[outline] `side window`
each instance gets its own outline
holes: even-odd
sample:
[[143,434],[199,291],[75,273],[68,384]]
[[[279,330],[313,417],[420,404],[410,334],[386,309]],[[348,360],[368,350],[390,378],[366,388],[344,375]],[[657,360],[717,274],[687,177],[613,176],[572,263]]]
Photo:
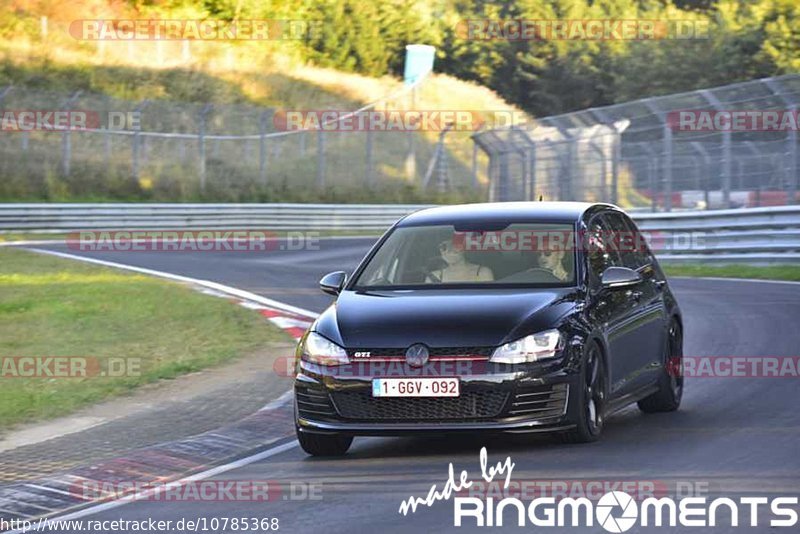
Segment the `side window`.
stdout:
[[621,266],[622,263],[617,251],[612,248],[609,241],[610,231],[606,222],[598,215],[591,220],[588,226],[586,238],[584,244],[588,260],[590,275],[590,280],[592,285],[599,285],[603,271],[609,267],[614,266]]
[[626,223],[630,227],[634,237],[634,254],[636,255],[639,266],[653,265],[655,267],[657,263],[647,241],[634,222],[627,217],[625,217]]
[[637,242],[638,237],[638,232],[634,232],[634,227],[626,220],[625,216],[620,213],[611,212],[604,215],[609,227],[610,234],[608,236],[609,245],[618,252],[620,257],[622,266],[636,270],[647,263],[646,256],[642,257],[638,252],[641,247],[641,243]]
[[624,214],[616,215],[621,219],[628,230],[623,245],[631,251],[632,261],[636,266],[635,268],[640,269],[646,266],[652,266],[657,269],[657,263],[645,237],[632,220]]

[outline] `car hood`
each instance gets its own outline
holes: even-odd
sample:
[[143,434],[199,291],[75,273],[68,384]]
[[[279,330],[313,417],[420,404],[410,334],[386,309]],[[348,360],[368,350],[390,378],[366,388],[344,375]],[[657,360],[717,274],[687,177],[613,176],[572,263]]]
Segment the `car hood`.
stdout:
[[485,347],[496,346],[540,330],[554,327],[559,319],[573,309],[578,296],[577,289],[524,290],[405,290],[364,292],[344,291],[333,305],[320,316],[314,327],[316,331],[348,349],[403,348],[415,343],[423,343],[431,347]]

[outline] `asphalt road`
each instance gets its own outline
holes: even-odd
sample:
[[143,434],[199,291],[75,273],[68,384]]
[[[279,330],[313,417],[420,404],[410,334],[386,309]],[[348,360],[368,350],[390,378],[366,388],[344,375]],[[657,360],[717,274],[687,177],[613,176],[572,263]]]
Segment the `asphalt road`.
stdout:
[[[332,533],[469,531],[473,528],[453,529],[453,503],[444,500],[407,516],[397,514],[401,501],[411,496],[424,497],[432,484],[444,485],[449,461],[458,473],[465,468],[472,480],[480,480],[479,449],[486,445],[491,463],[510,457],[515,463],[512,480],[634,480],[673,488],[679,485],[733,498],[744,495],[800,496],[800,380],[796,378],[687,378],[682,410],[671,414],[643,415],[635,407],[616,414],[608,421],[602,441],[587,445],[562,445],[549,438],[531,436],[446,438],[356,439],[350,453],[342,459],[312,459],[296,448],[218,476],[224,480],[277,480],[283,488],[321,487],[321,500],[283,499],[271,503],[235,502],[137,502],[89,516],[84,520],[166,520],[245,517],[279,518],[280,531]],[[795,356],[800,349],[800,285],[680,279],[672,282],[685,316],[685,353],[690,356]],[[322,239],[319,250],[221,253],[92,253],[94,257],[223,283],[319,312],[331,301],[316,289],[317,280],[329,270],[351,270],[372,242],[364,239]],[[754,528],[719,526],[713,532],[781,532],[765,525]],[[631,531],[671,532],[676,529],[635,527]],[[606,532],[598,525],[575,530],[582,532]],[[53,245],[46,248],[71,252],[62,246]]]

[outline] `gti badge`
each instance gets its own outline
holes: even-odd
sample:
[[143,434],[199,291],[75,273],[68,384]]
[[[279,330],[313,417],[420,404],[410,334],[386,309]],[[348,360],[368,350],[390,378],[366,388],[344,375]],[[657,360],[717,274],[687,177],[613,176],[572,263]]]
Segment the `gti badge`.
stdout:
[[405,353],[406,363],[412,367],[421,367],[427,363],[429,358],[429,353],[428,348],[423,344],[419,343],[410,346]]

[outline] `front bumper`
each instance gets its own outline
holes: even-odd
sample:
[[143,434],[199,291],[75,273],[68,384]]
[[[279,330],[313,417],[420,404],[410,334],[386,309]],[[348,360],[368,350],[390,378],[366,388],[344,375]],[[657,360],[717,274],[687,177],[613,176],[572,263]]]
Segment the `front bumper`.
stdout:
[[[332,368],[301,362],[295,381],[295,415],[298,432],[334,433],[368,436],[389,436],[483,431],[517,433],[565,431],[574,428],[572,410],[575,405],[571,398],[576,390],[577,373],[556,363],[514,366],[484,362],[470,365],[469,372],[454,372],[454,366],[434,366],[421,375],[400,368],[388,373],[386,367],[375,373],[372,369],[340,367]],[[456,398],[371,398],[372,379],[381,376],[458,376],[461,383],[461,396]]]

